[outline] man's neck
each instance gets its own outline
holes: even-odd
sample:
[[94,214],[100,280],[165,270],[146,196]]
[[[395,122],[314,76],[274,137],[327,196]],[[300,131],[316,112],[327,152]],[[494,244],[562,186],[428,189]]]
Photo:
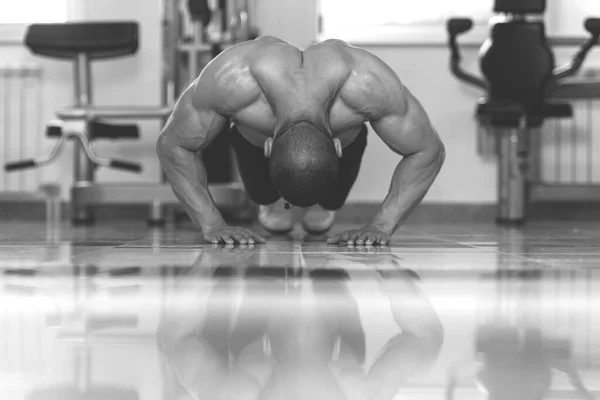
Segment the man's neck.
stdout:
[[282,132],[286,130],[290,127],[297,124],[307,123],[313,125],[323,132],[327,132],[331,134],[331,130],[328,118],[322,115],[299,113],[298,115],[282,117],[277,120],[275,132]]

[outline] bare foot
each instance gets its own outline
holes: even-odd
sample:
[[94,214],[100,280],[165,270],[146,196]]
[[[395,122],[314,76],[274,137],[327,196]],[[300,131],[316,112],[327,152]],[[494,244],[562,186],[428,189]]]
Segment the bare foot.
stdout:
[[315,205],[306,209],[303,219],[303,226],[306,232],[310,234],[322,234],[328,231],[332,226],[334,222],[336,213],[334,211],[326,210],[319,205]]
[[285,202],[281,199],[270,205],[260,205],[258,212],[258,219],[263,228],[269,231],[269,232],[278,234],[290,232],[293,228],[293,216],[291,210],[284,208]]

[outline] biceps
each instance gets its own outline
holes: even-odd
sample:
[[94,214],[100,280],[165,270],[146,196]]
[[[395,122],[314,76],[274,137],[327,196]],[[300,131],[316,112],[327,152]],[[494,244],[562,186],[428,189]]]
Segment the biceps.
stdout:
[[192,98],[193,95],[190,87],[182,96],[176,104],[172,113],[164,127],[161,134],[162,140],[194,152],[199,150],[205,147],[220,133],[227,122],[227,118],[219,114],[215,111],[209,108],[195,105]]

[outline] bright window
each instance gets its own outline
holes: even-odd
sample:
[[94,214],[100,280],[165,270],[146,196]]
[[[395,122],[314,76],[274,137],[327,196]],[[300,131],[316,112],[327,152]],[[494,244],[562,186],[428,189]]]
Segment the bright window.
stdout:
[[66,22],[68,18],[69,0],[0,0],[0,24],[20,24],[41,23]]
[[493,0],[367,0],[321,0],[321,8],[323,17],[328,24],[337,25],[350,25],[354,26],[367,25],[420,25],[443,24],[450,16],[468,16],[477,21],[486,22],[492,14]]
[[485,29],[487,22],[493,14],[492,10],[494,0],[344,0],[320,0],[321,6],[321,34],[325,37],[335,37],[345,40],[358,40],[388,41],[384,36],[392,36],[399,40],[434,41],[445,40],[445,23],[449,17],[471,17],[479,27]]

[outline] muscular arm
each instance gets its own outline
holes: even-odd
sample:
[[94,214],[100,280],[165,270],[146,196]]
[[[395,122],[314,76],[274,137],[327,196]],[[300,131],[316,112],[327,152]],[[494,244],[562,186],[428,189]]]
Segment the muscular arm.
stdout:
[[371,223],[381,227],[391,233],[398,229],[412,211],[422,200],[437,176],[445,159],[445,152],[444,147],[436,131],[432,126],[424,109],[415,97],[400,82],[396,82],[397,96],[392,96],[390,111],[377,120],[371,122],[373,129],[392,150],[403,157],[394,172],[388,193],[379,211]]
[[444,335],[444,330],[438,316],[425,295],[413,281],[407,271],[388,271],[383,274],[382,289],[388,295],[393,317],[402,333],[390,339],[381,351],[369,372],[369,384],[371,388],[371,400],[382,400],[392,399],[403,385],[413,376],[419,373],[426,373],[433,365],[442,347]]
[[366,94],[359,96],[364,104],[359,107],[371,118],[371,126],[391,150],[403,157],[394,172],[388,193],[380,209],[370,224],[391,233],[398,229],[412,211],[422,200],[437,176],[445,159],[444,147],[421,104],[401,82],[393,71],[381,61],[370,55],[368,62],[367,82],[369,89]]
[[173,112],[160,135],[157,146],[157,152],[161,165],[172,188],[174,193],[196,226],[205,232],[216,226],[224,224],[224,220],[214,203],[208,189],[207,175],[200,152],[214,139],[227,123],[227,119],[206,105],[199,98],[199,92],[211,90],[199,79],[187,89],[176,104]]

